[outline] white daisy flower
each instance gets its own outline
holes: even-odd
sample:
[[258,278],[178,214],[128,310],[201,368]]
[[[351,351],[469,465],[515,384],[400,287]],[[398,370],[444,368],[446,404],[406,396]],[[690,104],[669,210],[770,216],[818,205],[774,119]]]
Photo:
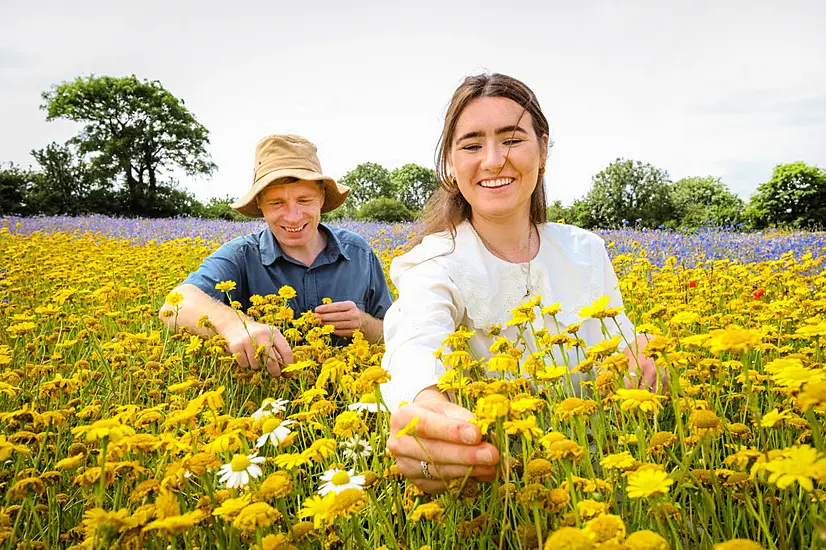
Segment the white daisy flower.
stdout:
[[331,491],[337,494],[345,490],[354,488],[362,490],[365,481],[365,477],[361,475],[355,477],[353,469],[346,471],[335,468],[327,471],[321,476],[321,480],[326,482],[320,486],[318,491],[319,495],[324,496]]
[[263,475],[261,468],[257,465],[265,461],[265,457],[259,457],[254,453],[247,456],[240,454],[236,454],[230,462],[222,466],[218,472],[218,479],[219,483],[226,483],[227,488],[240,488],[246,486],[249,482],[251,478],[257,478]]
[[263,435],[259,437],[256,443],[256,447],[260,448],[265,445],[268,439],[273,445],[279,445],[292,432],[287,426],[296,422],[293,420],[283,420],[276,418],[268,418],[263,425]]
[[389,410],[383,405],[378,404],[376,398],[375,394],[363,394],[358,403],[354,403],[348,406],[348,410],[361,412],[365,411],[375,413],[379,411],[386,412]]
[[251,415],[253,419],[258,420],[266,416],[275,415],[280,413],[286,410],[286,406],[291,401],[284,399],[266,398],[262,403],[261,407]]
[[368,441],[361,438],[357,435],[354,436],[340,443],[339,446],[345,449],[343,453],[345,457],[355,461],[360,456],[366,457],[371,455],[373,450]]

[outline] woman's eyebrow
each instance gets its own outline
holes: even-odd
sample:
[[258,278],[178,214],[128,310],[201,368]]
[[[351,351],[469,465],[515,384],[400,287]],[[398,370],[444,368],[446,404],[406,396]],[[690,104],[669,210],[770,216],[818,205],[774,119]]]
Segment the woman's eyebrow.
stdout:
[[[499,128],[494,133],[498,135],[503,134],[510,134],[518,132],[527,133],[523,128],[517,125],[512,125]],[[463,140],[472,138],[481,137],[485,135],[485,131],[473,131],[465,134],[456,139],[456,142],[459,142]]]

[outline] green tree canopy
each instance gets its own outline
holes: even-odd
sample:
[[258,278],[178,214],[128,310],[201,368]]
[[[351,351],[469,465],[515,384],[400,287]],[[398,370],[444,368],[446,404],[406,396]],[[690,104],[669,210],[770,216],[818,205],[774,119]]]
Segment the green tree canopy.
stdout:
[[597,226],[605,228],[620,226],[624,221],[650,228],[657,227],[672,219],[673,211],[670,196],[670,181],[667,172],[648,164],[632,160],[618,159],[593,177],[591,189],[586,198],[591,220]]
[[741,219],[745,204],[738,196],[730,192],[720,179],[710,176],[706,177],[690,177],[681,179],[673,183],[671,190],[671,200],[674,207],[676,221],[681,225],[692,227],[708,222],[716,224],[737,223]]
[[363,204],[358,212],[358,219],[388,222],[403,222],[412,221],[414,217],[408,208],[400,201],[396,199],[388,197],[378,197]]
[[27,203],[27,195],[29,189],[42,179],[42,175],[36,172],[29,170],[25,170],[10,162],[6,167],[0,165],[0,216],[9,215],[24,215],[29,213],[29,207]]
[[813,228],[826,226],[826,171],[816,166],[809,166],[802,162],[776,165],[771,180],[758,186],[757,192],[751,199],[748,210],[748,215],[756,227],[777,226],[786,226],[798,228]]
[[40,166],[43,175],[30,190],[29,195],[30,211],[48,215],[66,214],[75,215],[91,211],[87,200],[95,184],[95,179],[89,166],[70,146],[52,143],[41,149],[30,152]]
[[389,172],[379,164],[368,162],[359,165],[339,179],[339,183],[349,186],[351,190],[347,203],[353,208],[357,209],[372,199],[382,197],[395,198],[394,188],[391,182]]
[[160,177],[165,171],[180,169],[188,175],[211,174],[216,168],[205,149],[209,142],[208,132],[185,107],[184,102],[165,90],[158,81],[140,81],[134,76],[121,78],[91,76],[60,84],[42,95],[45,103],[40,107],[47,111],[47,121],[63,118],[84,124],[82,131],[70,141],[78,146],[81,155],[91,154],[93,169],[112,178],[121,175],[124,179],[128,201],[127,208],[131,213],[140,214],[152,209],[152,203],[160,193]]
[[435,170],[411,163],[395,169],[390,174],[390,180],[394,188],[399,201],[412,211],[419,211],[423,209],[430,196],[438,187]]

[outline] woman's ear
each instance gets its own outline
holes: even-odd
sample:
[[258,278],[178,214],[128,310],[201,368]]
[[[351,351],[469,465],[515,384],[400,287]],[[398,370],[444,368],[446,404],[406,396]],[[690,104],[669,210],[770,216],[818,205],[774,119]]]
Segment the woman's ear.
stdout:
[[545,133],[540,140],[540,152],[541,158],[540,167],[543,168],[545,167],[547,160],[549,144],[549,136]]

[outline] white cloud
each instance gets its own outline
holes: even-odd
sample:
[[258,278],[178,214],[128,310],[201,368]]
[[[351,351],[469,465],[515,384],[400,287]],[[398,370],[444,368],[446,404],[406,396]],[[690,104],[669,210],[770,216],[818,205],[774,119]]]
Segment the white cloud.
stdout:
[[67,122],[45,123],[39,94],[53,84],[91,73],[157,78],[186,104],[211,133],[211,152],[220,169],[211,181],[183,181],[199,197],[241,194],[250,183],[253,148],[265,133],[301,133],[317,143],[325,171],[337,178],[360,162],[373,161],[391,168],[410,162],[431,166],[443,114],[451,93],[465,75],[487,69],[522,78],[537,94],[549,120],[555,144],[549,166],[549,195],[566,203],[587,192],[591,176],[620,156],[649,162],[668,171],[674,179],[690,175],[716,175],[745,198],[768,177],[774,164],[800,160],[826,167],[826,33],[822,33],[826,4],[818,0],[787,3],[745,1],[637,2],[480,2],[462,5],[444,2],[311,2],[302,6],[268,1],[223,3],[143,2],[118,3],[82,1],[17,4],[2,0],[0,23],[0,159],[30,164],[29,150],[71,137],[77,127]]

